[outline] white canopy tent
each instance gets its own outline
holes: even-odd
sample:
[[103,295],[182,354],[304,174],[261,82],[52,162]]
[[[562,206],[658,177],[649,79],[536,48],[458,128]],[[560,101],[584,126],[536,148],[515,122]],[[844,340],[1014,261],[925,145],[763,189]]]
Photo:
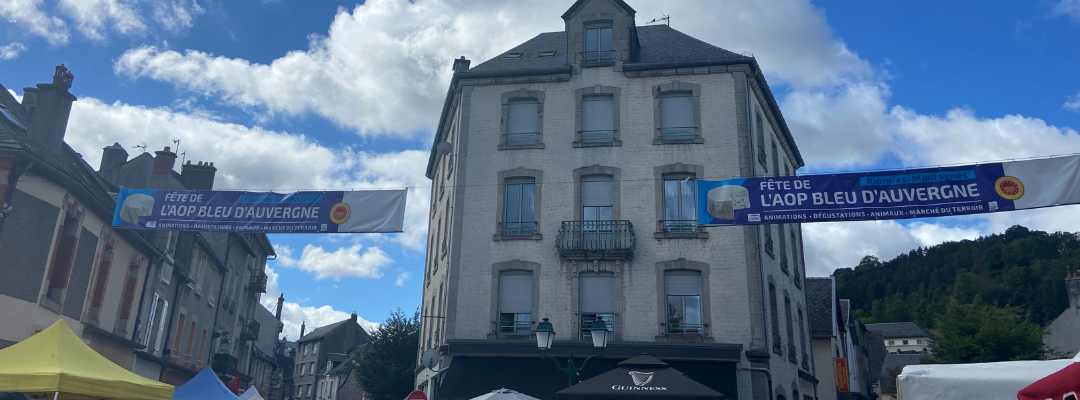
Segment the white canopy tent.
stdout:
[[898,395],[901,400],[936,400],[943,399],[966,400],[970,399],[987,400],[999,399],[1006,400],[1016,400],[1018,392],[1031,384],[1076,362],[1080,362],[1080,353],[1073,359],[1034,361],[1019,361],[973,364],[945,364],[907,365],[897,379]]
[[239,397],[240,400],[264,400],[262,396],[259,393],[257,389],[253,385],[242,394]]

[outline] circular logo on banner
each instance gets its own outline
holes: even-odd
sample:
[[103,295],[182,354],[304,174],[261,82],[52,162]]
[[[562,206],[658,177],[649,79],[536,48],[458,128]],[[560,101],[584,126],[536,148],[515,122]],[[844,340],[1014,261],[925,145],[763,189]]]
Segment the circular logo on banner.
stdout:
[[1003,198],[1010,200],[1015,200],[1020,198],[1024,195],[1025,189],[1023,183],[1017,178],[1010,176],[1005,176],[997,180],[994,185],[996,193]]
[[339,225],[345,222],[350,218],[351,214],[351,209],[349,205],[343,202],[342,203],[338,203],[333,206],[330,211],[330,218],[332,222]]

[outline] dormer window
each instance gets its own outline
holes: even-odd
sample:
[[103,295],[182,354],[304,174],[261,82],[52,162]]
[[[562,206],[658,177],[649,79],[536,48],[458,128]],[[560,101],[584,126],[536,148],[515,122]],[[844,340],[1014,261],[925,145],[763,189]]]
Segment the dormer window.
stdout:
[[524,53],[509,53],[505,55],[504,58],[521,58],[523,54]]
[[539,57],[550,57],[555,55],[556,53],[556,51],[545,51],[540,53],[539,52]]
[[584,62],[599,62],[612,61],[614,57],[612,38],[612,29],[609,25],[605,27],[590,27],[585,29],[585,43]]

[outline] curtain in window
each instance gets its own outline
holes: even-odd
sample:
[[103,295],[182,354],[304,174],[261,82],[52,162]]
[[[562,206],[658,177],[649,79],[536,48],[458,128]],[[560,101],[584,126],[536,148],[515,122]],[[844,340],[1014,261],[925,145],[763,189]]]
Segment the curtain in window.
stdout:
[[611,142],[613,139],[613,123],[614,119],[613,112],[613,99],[609,96],[597,96],[583,99],[582,109],[583,107],[582,140],[587,143],[592,143]]
[[664,139],[694,139],[693,106],[691,93],[687,92],[678,92],[662,95],[660,99],[661,115],[661,137]]
[[504,220],[503,233],[508,235],[533,234],[533,228],[535,205],[535,183],[530,180],[509,180],[506,185],[506,193],[505,216]]
[[693,179],[683,178],[679,179],[668,179],[664,181],[663,205],[664,209],[664,229],[669,232],[695,232],[697,227],[697,217],[695,183]]

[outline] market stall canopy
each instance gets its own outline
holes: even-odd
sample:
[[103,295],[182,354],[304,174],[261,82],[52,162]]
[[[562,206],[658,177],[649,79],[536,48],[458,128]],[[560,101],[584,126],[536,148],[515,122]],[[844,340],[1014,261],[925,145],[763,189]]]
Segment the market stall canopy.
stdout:
[[480,396],[476,397],[470,400],[539,400],[537,398],[523,394],[513,390],[502,388]]
[[252,386],[239,396],[239,400],[264,400],[263,398],[255,387]]
[[1018,361],[972,364],[930,365],[907,365],[898,377],[898,394],[905,400],[971,399],[988,400],[995,399],[1016,400],[1019,391],[1048,376],[1080,362],[1080,355],[1073,359],[1033,361]]
[[211,367],[207,366],[198,374],[186,383],[177,387],[173,399],[176,400],[238,400],[237,396],[223,384]]
[[59,399],[82,400],[86,399],[133,400],[167,400],[173,398],[173,386],[141,377],[119,366],[98,353],[77,337],[63,320],[59,320],[51,326],[25,340],[0,351],[0,392],[22,392],[33,398],[53,398],[55,393]]
[[709,388],[685,376],[658,359],[642,354],[619,363],[617,368],[555,393],[558,400],[610,400],[633,399],[698,400],[718,400],[725,399],[724,395]]

